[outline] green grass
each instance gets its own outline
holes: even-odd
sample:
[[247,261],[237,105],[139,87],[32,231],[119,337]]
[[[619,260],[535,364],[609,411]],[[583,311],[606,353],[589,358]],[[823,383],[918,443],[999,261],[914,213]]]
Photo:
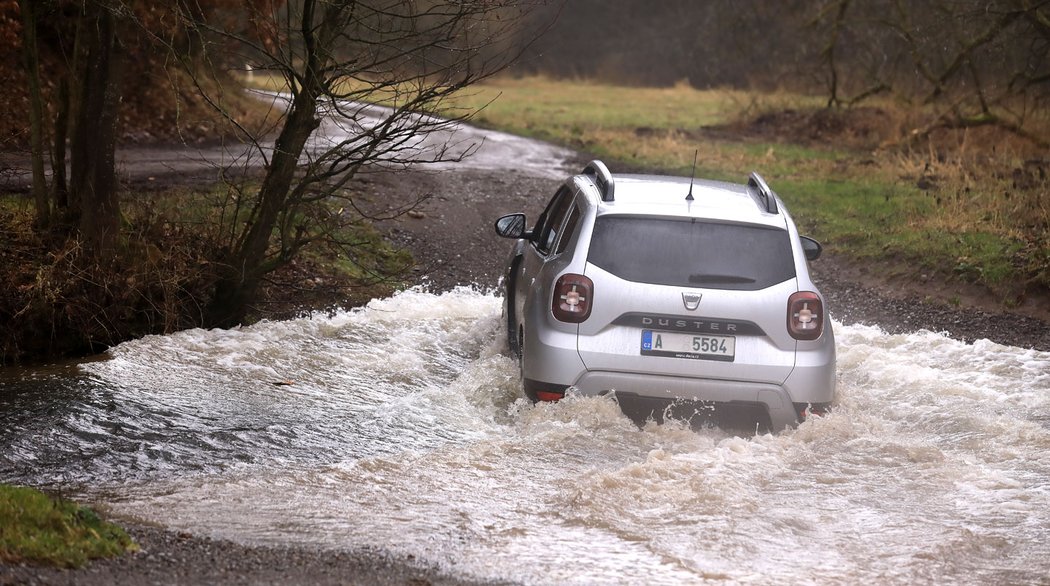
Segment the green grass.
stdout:
[[[996,289],[1007,303],[1021,282],[1050,288],[1050,247],[1045,205],[1040,204],[1039,188],[1008,200],[1000,194],[1016,192],[1000,170],[1016,166],[1021,158],[985,150],[976,139],[947,158],[924,152],[862,149],[832,140],[799,145],[789,136],[737,136],[732,124],[753,120],[758,114],[788,111],[812,111],[822,105],[820,98],[783,94],[764,95],[722,90],[701,91],[682,85],[670,88],[640,88],[534,78],[494,80],[467,92],[457,106],[464,108],[482,108],[474,120],[482,125],[564,144],[606,160],[614,172],[623,169],[689,174],[696,152],[698,176],[742,182],[750,171],[758,170],[787,203],[800,227],[826,244],[830,251],[850,259],[896,264],[896,271],[936,271]],[[939,186],[926,192],[915,185],[918,176],[931,167]],[[891,112],[889,128],[914,113]],[[722,126],[723,132],[704,132],[708,126]]]
[[138,548],[122,528],[100,519],[92,510],[64,500],[53,498],[33,489],[0,485],[0,561],[11,563],[26,562],[66,567],[79,567],[92,559],[117,556]]
[[772,107],[801,107],[818,104],[817,100],[800,96],[785,96],[775,100],[758,99],[755,94],[734,90],[718,90],[698,91],[684,84],[663,88],[628,87],[582,81],[575,82],[559,81],[533,77],[521,79],[498,79],[466,90],[461,98],[460,106],[482,109],[474,120],[481,124],[489,123],[523,134],[563,139],[570,138],[588,131],[608,129],[626,129],[632,131],[674,131],[687,132],[723,122],[743,111],[763,111]]
[[331,238],[342,244],[324,243],[304,251],[304,258],[331,272],[345,275],[352,279],[365,283],[381,280],[404,273],[413,266],[414,260],[408,250],[395,248],[370,224],[363,221],[342,227]]
[[588,129],[617,128],[667,130],[690,130],[722,120],[736,93],[719,93],[719,100],[694,100],[692,90],[680,88],[628,88],[601,84],[585,83],[568,84],[537,80],[535,83],[509,83],[499,87],[498,92],[484,91],[492,86],[478,91],[478,96],[484,99],[500,96],[488,104],[478,117],[479,122],[513,120],[508,127],[520,132],[563,138],[570,138]]

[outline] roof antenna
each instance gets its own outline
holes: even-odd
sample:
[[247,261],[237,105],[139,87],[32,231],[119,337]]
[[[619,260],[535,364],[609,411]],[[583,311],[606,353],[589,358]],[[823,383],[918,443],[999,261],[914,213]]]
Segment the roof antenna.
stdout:
[[694,152],[694,158],[690,180],[689,192],[686,197],[686,201],[695,201],[692,193],[693,187],[693,183],[695,175],[695,170],[697,157],[698,153],[698,148]]

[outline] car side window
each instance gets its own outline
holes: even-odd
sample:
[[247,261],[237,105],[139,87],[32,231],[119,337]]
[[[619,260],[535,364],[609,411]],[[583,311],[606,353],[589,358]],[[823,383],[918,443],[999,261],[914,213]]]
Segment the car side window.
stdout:
[[561,231],[561,227],[574,199],[568,189],[563,187],[554,196],[541,216],[534,231],[537,236],[533,243],[539,252],[546,254],[550,253]]
[[547,227],[552,211],[564,193],[564,188],[557,192],[549,201],[542,213],[538,217],[535,225],[531,231],[534,236],[533,241],[535,247],[539,241],[539,237]]
[[571,205],[568,211],[568,216],[562,229],[560,238],[558,242],[555,254],[560,254],[565,251],[575,232],[582,214],[577,205]]

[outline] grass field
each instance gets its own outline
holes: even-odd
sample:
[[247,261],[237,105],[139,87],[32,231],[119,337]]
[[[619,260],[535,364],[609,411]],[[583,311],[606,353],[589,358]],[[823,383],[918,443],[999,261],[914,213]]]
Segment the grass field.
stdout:
[[[631,88],[590,83],[527,78],[498,80],[471,89],[458,106],[482,109],[473,120],[478,124],[564,144],[603,158],[613,170],[644,170],[688,175],[696,152],[697,175],[743,182],[751,170],[758,170],[787,203],[800,225],[838,254],[854,260],[893,264],[898,272],[929,272],[989,287],[1008,306],[1027,292],[1050,288],[1050,184],[1040,150],[994,127],[932,133],[921,141],[909,140],[909,132],[923,123],[923,112],[887,102],[868,108],[835,113],[824,110],[819,98],[780,94],[768,95],[719,90],[699,91],[683,85],[669,88]],[[1049,127],[1045,112],[1032,126]]]

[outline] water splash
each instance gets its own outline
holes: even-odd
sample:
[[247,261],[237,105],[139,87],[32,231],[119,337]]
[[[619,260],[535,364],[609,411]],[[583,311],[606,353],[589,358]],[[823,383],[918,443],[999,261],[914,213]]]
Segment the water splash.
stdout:
[[[893,583],[993,582],[1038,583],[1050,572],[1050,354],[980,341],[970,346],[929,331],[893,336],[873,327],[835,324],[839,347],[839,397],[832,413],[775,436],[735,437],[716,430],[695,432],[678,425],[635,427],[608,398],[571,397],[559,403],[534,406],[521,399],[516,363],[500,353],[500,299],[489,293],[461,289],[440,295],[411,290],[354,311],[225,331],[194,330],[120,345],[105,360],[4,385],[5,419],[0,479],[59,488],[106,501],[115,511],[200,533],[247,542],[312,544],[330,548],[378,546],[441,563],[463,577],[545,584],[748,582]],[[43,402],[41,388],[62,398]]]

